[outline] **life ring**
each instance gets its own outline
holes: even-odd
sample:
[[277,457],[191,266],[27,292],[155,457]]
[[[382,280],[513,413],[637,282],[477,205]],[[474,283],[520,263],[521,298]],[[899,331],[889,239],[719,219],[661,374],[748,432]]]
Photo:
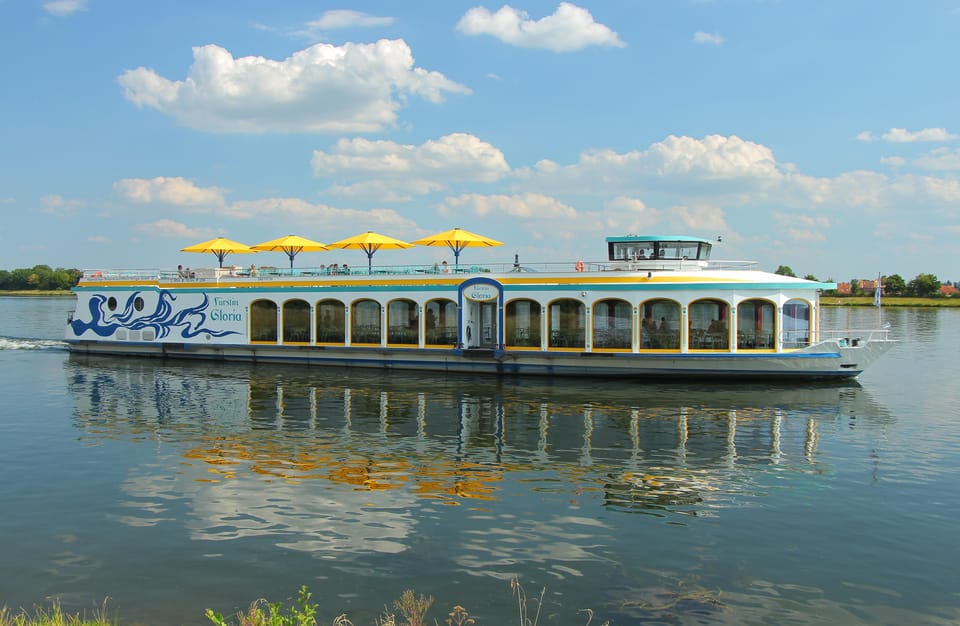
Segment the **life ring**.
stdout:
[[97,271],[92,274],[91,278],[103,278],[103,274],[101,271]]
[[580,258],[576,263],[576,271],[579,272],[583,272],[584,270],[584,262]]

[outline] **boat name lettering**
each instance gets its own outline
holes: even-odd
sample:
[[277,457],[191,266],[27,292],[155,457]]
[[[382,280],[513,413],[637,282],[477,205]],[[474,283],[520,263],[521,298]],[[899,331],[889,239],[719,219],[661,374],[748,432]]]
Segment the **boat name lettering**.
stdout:
[[498,296],[498,290],[491,285],[479,284],[467,286],[463,291],[463,296],[468,299],[474,301],[487,301],[496,299]]
[[239,300],[230,298],[232,299],[223,298],[215,296],[213,299],[216,306],[240,306]]
[[239,322],[243,321],[243,317],[242,313],[236,312],[229,312],[222,309],[213,309],[210,313],[210,319],[213,321],[235,321]]

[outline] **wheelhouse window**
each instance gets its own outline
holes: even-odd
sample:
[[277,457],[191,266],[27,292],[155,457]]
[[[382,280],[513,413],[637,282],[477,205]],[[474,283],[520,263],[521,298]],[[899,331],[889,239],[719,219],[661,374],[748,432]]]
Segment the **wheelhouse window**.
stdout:
[[518,347],[541,347],[541,306],[538,302],[528,299],[517,299],[508,302],[505,308],[505,342],[507,346]]
[[282,327],[283,342],[301,343],[310,341],[310,316],[311,312],[309,303],[303,300],[297,299],[287,301],[283,304]]
[[688,340],[690,349],[721,350],[729,350],[729,307],[726,302],[718,300],[701,300],[690,304],[688,317],[689,321]]
[[582,301],[571,299],[561,299],[551,303],[548,308],[548,322],[550,330],[548,347],[555,348],[585,348],[585,315],[586,307]]
[[659,349],[676,350],[680,349],[681,323],[681,307],[678,302],[665,299],[657,299],[644,302],[641,307],[641,349]]
[[328,299],[317,302],[316,321],[316,341],[322,343],[330,343],[341,344],[345,342],[345,307],[342,302],[332,299]]
[[632,348],[632,328],[633,308],[627,301],[616,299],[609,299],[596,302],[593,306],[592,322],[593,328],[593,347],[601,349],[621,349],[628,350]]
[[381,341],[382,331],[380,319],[381,308],[378,302],[368,299],[362,299],[353,303],[351,307],[351,343],[356,344],[374,344],[379,345]]
[[277,322],[278,308],[275,302],[267,300],[255,300],[250,307],[250,337],[252,341],[261,342],[276,342],[278,337],[277,332]]
[[770,301],[755,299],[742,302],[737,306],[737,350],[762,349],[770,349],[775,347],[775,305]]
[[427,302],[424,308],[424,323],[425,343],[429,345],[438,345],[451,346],[457,344],[457,326],[458,322],[457,305],[452,299],[436,299]]
[[800,348],[810,345],[810,320],[811,308],[807,301],[793,299],[784,304],[782,321],[783,329],[783,348]]
[[416,302],[406,299],[399,299],[389,302],[387,306],[388,344],[419,345],[419,337],[418,306]]

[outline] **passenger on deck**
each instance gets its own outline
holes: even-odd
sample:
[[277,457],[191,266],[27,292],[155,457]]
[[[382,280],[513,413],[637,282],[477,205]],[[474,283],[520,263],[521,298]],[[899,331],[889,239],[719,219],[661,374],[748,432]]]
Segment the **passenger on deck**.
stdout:
[[252,277],[256,277],[260,274],[259,273],[256,266],[252,264],[249,269],[249,276]]
[[442,263],[442,272],[445,273],[450,273],[449,265],[448,264],[446,260],[445,259]]

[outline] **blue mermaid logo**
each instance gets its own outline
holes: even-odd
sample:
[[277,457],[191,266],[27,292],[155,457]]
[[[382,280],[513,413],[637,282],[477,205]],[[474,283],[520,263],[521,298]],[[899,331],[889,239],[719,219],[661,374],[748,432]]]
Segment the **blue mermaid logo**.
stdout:
[[209,297],[204,293],[202,303],[196,306],[183,309],[175,312],[173,304],[178,298],[168,290],[162,290],[159,294],[156,310],[152,313],[134,318],[138,313],[134,305],[141,292],[132,293],[118,312],[109,312],[106,306],[107,298],[101,294],[94,294],[89,301],[90,322],[85,322],[75,318],[69,324],[77,337],[89,330],[101,337],[111,337],[118,329],[133,330],[153,329],[157,338],[161,339],[171,334],[175,329],[179,329],[179,336],[186,339],[193,338],[201,334],[208,334],[214,337],[222,337],[241,333],[231,330],[215,330],[206,327]]

